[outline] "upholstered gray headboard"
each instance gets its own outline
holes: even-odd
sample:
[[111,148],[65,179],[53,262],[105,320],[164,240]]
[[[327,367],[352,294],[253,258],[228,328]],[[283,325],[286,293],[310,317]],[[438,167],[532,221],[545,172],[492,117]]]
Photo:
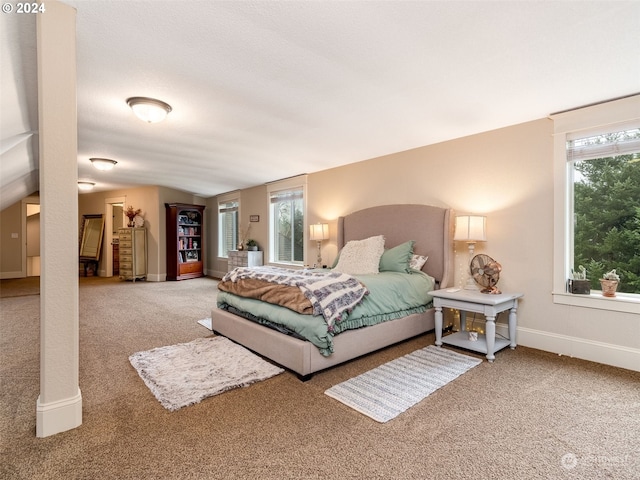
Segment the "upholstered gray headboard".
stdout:
[[338,236],[337,241],[339,250],[350,240],[358,240],[377,235],[385,235],[385,248],[391,248],[410,240],[415,240],[414,254],[425,255],[429,257],[422,270],[436,279],[440,283],[439,288],[445,288],[453,284],[453,215],[451,209],[433,206],[412,204],[399,204],[373,207],[354,212],[338,219]]

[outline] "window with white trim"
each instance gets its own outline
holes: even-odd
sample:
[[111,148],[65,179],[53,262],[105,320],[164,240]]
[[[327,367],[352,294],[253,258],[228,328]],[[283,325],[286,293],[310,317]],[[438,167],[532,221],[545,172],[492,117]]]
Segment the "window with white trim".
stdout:
[[[640,300],[637,281],[640,274],[638,260],[638,241],[640,234],[640,198],[638,187],[640,169],[638,131],[640,127],[640,94],[552,115],[554,126],[554,243],[553,298],[555,303],[631,313],[637,313]],[[588,278],[593,281],[591,295],[570,294],[566,285],[572,269],[580,267],[580,262],[594,271],[587,271]],[[602,298],[598,280],[599,274],[614,268],[621,273],[622,292],[612,299]]]
[[225,200],[220,200],[218,204],[218,257],[224,258],[228,258],[228,251],[237,249],[238,241],[238,229],[239,203],[238,199],[229,199]]
[[616,290],[623,293],[640,294],[640,127],[586,136],[580,133],[567,135],[568,189],[570,193],[569,215],[573,257],[572,263],[576,270],[581,266],[586,268],[592,289],[600,290],[599,280],[604,273],[615,269],[621,280]]
[[269,205],[269,238],[270,242],[269,249],[269,262],[274,263],[304,265],[305,225],[306,227],[305,210],[306,177],[298,177],[268,185]]

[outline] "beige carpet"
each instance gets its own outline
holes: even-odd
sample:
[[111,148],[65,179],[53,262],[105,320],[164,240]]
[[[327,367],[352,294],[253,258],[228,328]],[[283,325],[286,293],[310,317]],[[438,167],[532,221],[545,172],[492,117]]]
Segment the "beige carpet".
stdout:
[[0,280],[0,298],[18,297],[23,296],[36,295],[40,295],[40,277],[25,277],[27,278],[15,279],[8,279]]
[[521,347],[497,353],[495,364],[483,362],[388,423],[379,424],[323,394],[326,389],[395,358],[434,343],[434,336],[428,334],[316,375],[305,384],[289,371],[248,388],[233,390],[172,413],[160,405],[129,364],[128,356],[135,352],[212,335],[196,321],[208,317],[215,302],[215,281],[206,278],[164,283],[80,280],[80,383],[83,399],[83,424],[79,428],[43,439],[35,438],[35,411],[39,388],[39,296],[8,297],[0,300],[0,479],[323,479],[640,479],[640,374]]

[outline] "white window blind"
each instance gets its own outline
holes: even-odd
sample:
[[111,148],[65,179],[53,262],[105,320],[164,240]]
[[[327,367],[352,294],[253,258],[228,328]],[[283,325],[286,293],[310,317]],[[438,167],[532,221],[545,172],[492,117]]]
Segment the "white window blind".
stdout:
[[237,201],[230,201],[232,202],[223,203],[219,205],[219,212],[222,213],[226,213],[237,212],[239,207],[239,205]]
[[599,158],[603,158],[635,153],[640,151],[640,127],[610,133],[579,138],[570,138],[574,135],[567,135],[567,161],[589,160]]
[[285,264],[304,265],[304,246],[306,222],[306,204],[307,174],[292,177],[267,184],[267,191],[269,206],[269,262]]
[[301,200],[305,197],[302,188],[294,190],[276,191],[270,193],[270,203],[275,203],[288,201]]
[[218,256],[224,258],[228,257],[228,251],[236,249],[238,241],[238,232],[239,200],[222,201],[218,205]]

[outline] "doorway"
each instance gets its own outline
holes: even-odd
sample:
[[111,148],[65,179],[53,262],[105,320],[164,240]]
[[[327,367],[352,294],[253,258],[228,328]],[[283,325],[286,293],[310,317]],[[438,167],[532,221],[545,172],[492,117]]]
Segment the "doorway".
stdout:
[[26,234],[27,276],[40,276],[40,204],[27,203]]
[[24,240],[24,248],[22,251],[22,275],[28,277],[40,277],[40,199],[36,196],[30,196],[22,200],[22,237]]
[[105,199],[105,219],[104,258],[104,268],[105,276],[110,277],[118,273],[118,268],[117,264],[119,244],[118,233],[118,229],[124,227],[124,205],[126,202],[126,197],[114,197]]

